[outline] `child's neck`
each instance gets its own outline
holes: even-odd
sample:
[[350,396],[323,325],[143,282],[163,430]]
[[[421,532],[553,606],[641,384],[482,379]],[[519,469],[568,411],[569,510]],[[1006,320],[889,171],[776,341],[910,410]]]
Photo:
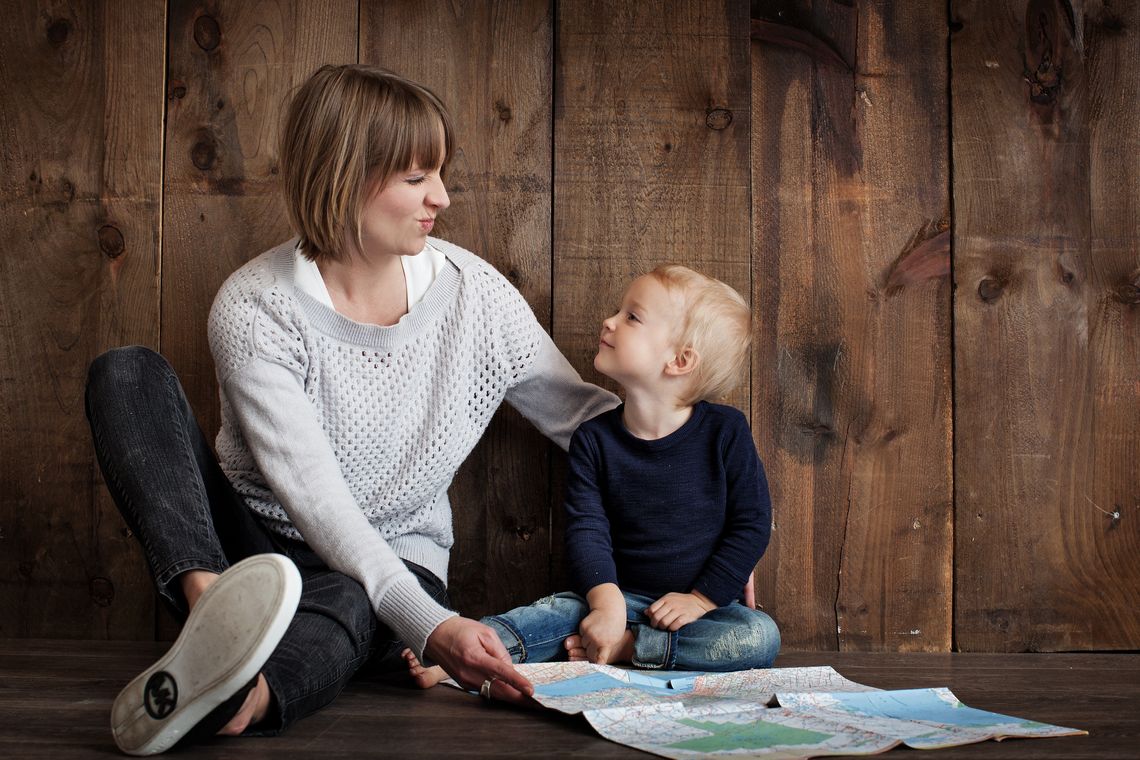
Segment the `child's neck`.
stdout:
[[622,420],[625,427],[635,437],[646,440],[654,440],[662,438],[676,431],[690,419],[693,407],[689,405],[679,405],[674,398],[663,398],[651,394],[641,393],[628,389],[623,410]]

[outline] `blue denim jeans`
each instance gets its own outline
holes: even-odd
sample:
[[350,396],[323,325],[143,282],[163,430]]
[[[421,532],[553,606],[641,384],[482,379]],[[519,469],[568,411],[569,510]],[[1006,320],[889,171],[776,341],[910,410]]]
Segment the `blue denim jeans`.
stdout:
[[[86,394],[86,409],[96,453],[109,490],[125,521],[139,541],[160,596],[182,621],[188,612],[177,576],[195,568],[219,573],[240,560],[257,553],[276,552],[286,555],[299,567],[303,592],[292,624],[262,670],[274,698],[268,717],[249,734],[274,734],[331,702],[355,673],[367,664],[368,671],[403,668],[401,641],[375,617],[364,589],[355,580],[332,570],[306,544],[270,533],[252,514],[226,478],[194,416],[172,367],[160,356],[144,347],[115,348],[96,358],[89,370]],[[406,563],[423,587],[438,603],[450,608],[444,584],[425,568]]]
[[[627,613],[627,626],[635,635],[633,665],[638,668],[653,669],[707,671],[731,671],[770,667],[779,652],[780,636],[776,623],[765,613],[734,602],[711,611],[699,619],[673,632],[653,628],[644,612],[656,599],[623,591]],[[590,611],[587,601],[576,593],[565,592],[541,599],[531,605],[517,608],[505,613],[485,618],[481,621],[496,630],[515,663],[565,660],[567,654],[563,644],[567,637],[578,632],[581,621]]]

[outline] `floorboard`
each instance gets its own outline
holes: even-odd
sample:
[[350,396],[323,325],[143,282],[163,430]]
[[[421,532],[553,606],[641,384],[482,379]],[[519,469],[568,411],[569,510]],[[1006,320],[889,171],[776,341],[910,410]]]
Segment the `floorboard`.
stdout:
[[[776,666],[831,665],[851,680],[885,688],[950,687],[963,702],[973,707],[1089,730],[1089,736],[995,742],[928,752],[931,760],[1033,758],[1140,758],[1140,654],[915,654],[791,653],[780,656]],[[389,680],[356,680],[331,707],[301,722],[282,737],[226,739],[172,753],[171,757],[273,760],[379,757],[408,758],[587,757],[594,759],[651,757],[599,738],[582,718],[481,703],[479,699],[445,687],[420,692]],[[0,640],[0,758],[58,759],[118,756],[107,725],[110,705],[119,688],[162,653],[163,644],[123,642]],[[894,749],[883,757],[917,757],[912,749]]]

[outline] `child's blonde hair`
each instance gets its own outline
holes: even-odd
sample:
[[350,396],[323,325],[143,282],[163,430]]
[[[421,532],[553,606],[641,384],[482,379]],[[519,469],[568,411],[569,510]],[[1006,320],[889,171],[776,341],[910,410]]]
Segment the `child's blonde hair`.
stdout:
[[298,90],[287,109],[281,134],[279,153],[286,206],[291,225],[299,236],[302,250],[308,258],[342,259],[346,232],[354,233],[357,245],[361,247],[361,213],[366,201],[397,173],[415,166],[432,171],[452,156],[453,134],[452,120],[439,98],[425,87],[379,67],[351,64],[321,66]]
[[751,312],[743,297],[729,285],[681,265],[670,264],[657,267],[650,274],[670,291],[683,299],[684,313],[677,338],[678,348],[692,347],[700,357],[685,395],[679,400],[687,406],[702,400],[719,401],[728,395],[742,380],[747,365],[752,335]]

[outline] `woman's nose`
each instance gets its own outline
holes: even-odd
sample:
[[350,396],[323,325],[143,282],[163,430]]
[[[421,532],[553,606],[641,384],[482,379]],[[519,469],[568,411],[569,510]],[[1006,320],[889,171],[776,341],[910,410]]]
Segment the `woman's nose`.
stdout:
[[450,204],[450,200],[442,180],[437,178],[429,192],[426,199],[427,204],[439,210],[446,209]]

